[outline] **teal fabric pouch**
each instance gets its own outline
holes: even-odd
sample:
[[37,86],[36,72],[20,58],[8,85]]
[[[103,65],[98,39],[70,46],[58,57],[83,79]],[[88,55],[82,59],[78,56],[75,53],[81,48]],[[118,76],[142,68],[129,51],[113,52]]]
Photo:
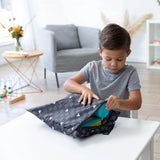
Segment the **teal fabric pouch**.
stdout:
[[89,118],[83,123],[82,123],[80,127],[84,127],[97,126],[101,125],[101,119],[102,119],[108,116],[110,111],[105,109],[106,102],[104,103],[103,103],[99,109],[93,114],[94,115]]
[[110,111],[105,109],[105,106],[107,102],[105,102],[93,115],[99,118],[105,118],[107,115],[108,117],[108,115]]

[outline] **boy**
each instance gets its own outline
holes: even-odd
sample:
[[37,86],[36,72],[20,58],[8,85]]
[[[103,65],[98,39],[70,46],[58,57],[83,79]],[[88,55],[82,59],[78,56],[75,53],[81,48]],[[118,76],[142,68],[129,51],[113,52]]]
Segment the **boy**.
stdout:
[[[99,39],[99,46],[98,51],[103,60],[97,61],[93,61],[89,63],[81,69],[79,73],[67,80],[64,85],[64,89],[72,93],[80,93],[81,95],[79,102],[83,101],[84,106],[87,102],[91,105],[92,98],[96,98],[97,100],[101,99],[105,99],[107,101],[106,105],[106,109],[109,110],[113,109],[120,111],[120,116],[126,117],[130,117],[130,110],[138,110],[141,106],[141,100],[140,85],[138,75],[136,70],[133,66],[125,64],[127,57],[131,54],[130,46],[131,40],[128,32],[123,28],[116,24],[109,24],[104,28],[100,34]],[[89,82],[91,89],[87,88],[88,87],[82,85],[85,81]]]

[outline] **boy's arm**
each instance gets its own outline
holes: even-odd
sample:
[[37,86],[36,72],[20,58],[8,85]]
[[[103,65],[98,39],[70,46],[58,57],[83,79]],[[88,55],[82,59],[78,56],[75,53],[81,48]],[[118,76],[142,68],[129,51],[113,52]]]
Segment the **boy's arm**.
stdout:
[[105,99],[107,100],[106,106],[106,109],[109,110],[116,108],[118,108],[124,110],[138,110],[141,106],[142,100],[140,90],[132,90],[134,91],[130,91],[129,94],[129,99],[124,99],[126,100],[121,99],[117,99],[117,97],[113,95],[112,94],[109,98]]
[[74,93],[82,93],[82,90],[86,88],[84,87],[86,86],[80,85],[85,82],[85,80],[81,74],[79,73],[69,79],[64,83],[64,89],[69,92]]
[[78,93],[82,94],[79,100],[80,103],[83,99],[83,103],[85,106],[88,99],[88,104],[91,104],[92,98],[95,98],[99,100],[99,97],[95,94],[94,94],[92,90],[82,85],[83,82],[84,84],[85,80],[81,74],[79,73],[69,79],[64,83],[64,89],[69,92],[74,93]]

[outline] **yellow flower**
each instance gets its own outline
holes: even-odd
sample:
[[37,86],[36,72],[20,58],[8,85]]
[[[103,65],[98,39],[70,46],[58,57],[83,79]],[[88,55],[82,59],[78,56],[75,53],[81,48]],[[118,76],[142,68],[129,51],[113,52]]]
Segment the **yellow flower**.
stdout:
[[19,25],[18,26],[14,26],[9,28],[8,30],[11,34],[12,38],[14,38],[18,39],[22,37],[23,37],[23,28],[22,30],[23,27]]
[[20,31],[20,34],[23,35],[23,31]]
[[20,26],[15,27],[14,25],[13,30],[15,32],[19,32],[21,28]]
[[15,33],[16,31],[16,27],[14,25],[13,30]]

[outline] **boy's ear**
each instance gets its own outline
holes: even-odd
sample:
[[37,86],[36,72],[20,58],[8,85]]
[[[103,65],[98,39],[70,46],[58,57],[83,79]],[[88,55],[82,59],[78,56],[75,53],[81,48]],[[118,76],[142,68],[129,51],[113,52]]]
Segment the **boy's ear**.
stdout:
[[130,55],[131,51],[130,49],[127,54],[127,57]]
[[100,56],[102,56],[102,53],[100,48],[98,48],[98,53],[99,51]]

